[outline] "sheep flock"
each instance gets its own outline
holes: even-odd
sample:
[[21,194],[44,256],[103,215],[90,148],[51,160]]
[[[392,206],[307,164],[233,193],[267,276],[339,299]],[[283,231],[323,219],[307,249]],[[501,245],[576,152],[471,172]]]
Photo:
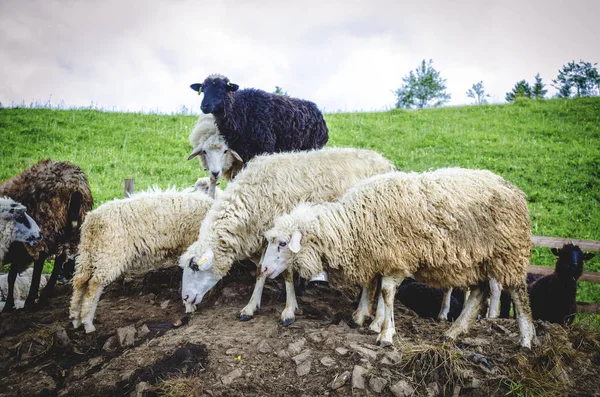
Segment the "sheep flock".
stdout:
[[[511,301],[520,335],[520,346],[530,349],[538,342],[533,319],[570,325],[575,311],[576,280],[581,276],[583,262],[593,257],[572,244],[553,251],[557,257],[556,273],[532,282],[527,273],[532,248],[530,218],[525,193],[510,182],[488,170],[445,168],[423,172],[405,172],[374,150],[326,147],[329,131],[322,113],[313,102],[250,88],[242,89],[223,75],[213,74],[190,88],[202,95],[201,114],[189,135],[190,159],[197,157],[206,175],[186,190],[153,188],[94,207],[88,179],[79,166],[45,159],[0,185],[0,260],[11,267],[0,283],[5,312],[33,307],[49,298],[63,263],[75,260],[69,318],[74,328],[82,326],[87,334],[95,332],[94,317],[105,287],[134,269],[148,271],[170,259],[182,268],[181,313],[201,313],[204,299],[239,261],[250,260],[256,265],[255,286],[247,305],[239,308],[238,319],[250,322],[259,310],[267,279],[282,276],[285,287],[285,305],[278,319],[282,326],[293,324],[298,313],[294,275],[308,279],[326,271],[332,288],[360,288],[357,308],[349,308],[352,326],[367,327],[378,335],[372,341],[382,347],[399,345],[393,305],[402,304],[422,316],[441,321],[453,321],[442,337],[452,341],[459,340],[489,305],[489,317],[496,317],[499,304],[501,317],[509,317]],[[54,259],[54,271],[48,280],[40,273],[45,260]],[[225,190],[218,186],[220,177],[228,181]]]

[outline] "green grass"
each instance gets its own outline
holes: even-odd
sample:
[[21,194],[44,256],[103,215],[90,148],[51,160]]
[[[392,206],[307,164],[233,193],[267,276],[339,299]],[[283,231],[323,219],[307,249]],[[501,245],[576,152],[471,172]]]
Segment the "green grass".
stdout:
[[[398,168],[409,171],[419,171],[450,166],[489,169],[517,185],[527,193],[530,207],[533,234],[550,236],[600,240],[600,98],[578,98],[580,99],[539,101],[524,100],[508,105],[490,105],[432,109],[416,111],[397,110],[375,113],[338,113],[325,115],[330,131],[329,146],[348,146],[374,149],[391,159]],[[196,116],[104,112],[95,110],[0,109],[0,181],[9,178],[43,158],[70,161],[80,166],[88,176],[97,205],[115,197],[123,197],[123,178],[135,178],[136,191],[154,184],[164,187],[168,185],[189,186],[203,173],[197,160],[185,161],[190,151],[187,137],[196,120]],[[579,300],[600,303],[600,286],[581,282],[579,292]],[[548,249],[534,248],[532,264],[553,266],[554,258]],[[586,265],[586,270],[600,270],[600,261],[596,257]]]

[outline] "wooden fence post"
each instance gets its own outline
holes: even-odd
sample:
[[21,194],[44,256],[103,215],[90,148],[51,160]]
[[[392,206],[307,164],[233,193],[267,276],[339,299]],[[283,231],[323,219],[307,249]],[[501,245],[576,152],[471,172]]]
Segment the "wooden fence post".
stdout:
[[124,179],[124,197],[126,198],[130,196],[130,195],[134,193],[134,180],[132,179]]

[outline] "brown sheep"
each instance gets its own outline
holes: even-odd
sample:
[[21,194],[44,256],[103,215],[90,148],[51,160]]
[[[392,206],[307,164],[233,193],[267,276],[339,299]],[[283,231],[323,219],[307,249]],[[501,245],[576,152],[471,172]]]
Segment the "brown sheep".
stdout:
[[25,303],[25,308],[31,309],[37,299],[42,269],[46,259],[55,254],[54,268],[50,279],[40,298],[41,301],[46,300],[52,292],[58,275],[68,255],[76,251],[80,236],[80,227],[86,214],[93,206],[93,200],[87,178],[80,168],[68,162],[55,162],[51,160],[42,160],[34,166],[0,185],[0,195],[12,198],[25,206],[29,215],[36,221],[41,230],[43,237],[35,248],[25,246],[23,243],[12,243],[2,262],[11,264],[8,280],[9,286],[9,293],[3,312],[14,311],[14,300],[11,292],[17,275],[28,267],[34,261],[34,269],[30,291]]

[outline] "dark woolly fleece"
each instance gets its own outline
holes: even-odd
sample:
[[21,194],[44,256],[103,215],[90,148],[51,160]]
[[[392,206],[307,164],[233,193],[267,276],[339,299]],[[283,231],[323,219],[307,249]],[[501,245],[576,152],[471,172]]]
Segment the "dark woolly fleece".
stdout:
[[[223,107],[213,114],[220,132],[225,138],[230,148],[238,153],[245,162],[260,154],[316,149],[322,148],[328,142],[328,129],[322,114],[313,102],[271,93],[256,89],[244,89],[225,93]],[[204,84],[209,84],[206,79]]]
[[[79,243],[80,227],[87,212],[93,208],[93,200],[87,178],[80,168],[68,162],[56,162],[49,160],[43,160],[34,166],[0,185],[0,196],[6,196],[26,206],[28,214],[36,221],[42,231],[42,239],[36,248],[25,248],[24,243],[13,243],[5,256],[4,263],[11,263],[11,273],[23,270],[36,260],[34,271],[33,280],[37,278],[38,283],[32,282],[32,295],[34,289],[36,296],[44,259],[52,255],[58,255],[75,252]],[[53,270],[52,277],[46,288],[48,294],[51,290],[56,277]],[[54,266],[58,272],[62,266],[56,266],[57,259]],[[4,310],[10,310],[8,303],[8,299]],[[76,227],[72,228],[72,222],[76,222]]]
[[[444,290],[440,288],[434,288],[409,278],[404,280],[398,288],[396,297],[407,307],[416,312],[420,317],[437,319],[442,306]],[[452,293],[450,310],[448,316],[448,320],[453,321],[459,316],[462,310],[464,301],[464,293],[457,289]]]

